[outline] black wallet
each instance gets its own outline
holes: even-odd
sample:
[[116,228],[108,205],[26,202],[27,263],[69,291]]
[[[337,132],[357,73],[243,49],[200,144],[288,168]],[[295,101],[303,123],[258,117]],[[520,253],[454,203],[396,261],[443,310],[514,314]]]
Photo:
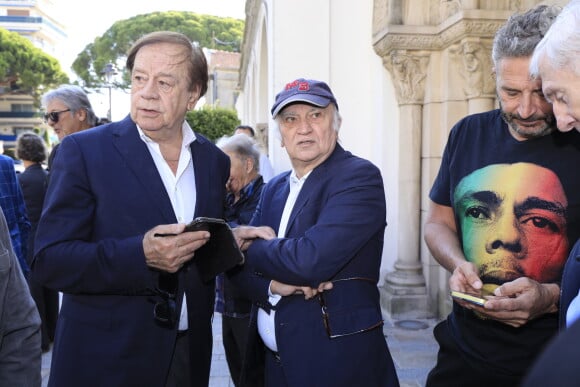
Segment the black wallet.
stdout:
[[200,248],[196,251],[192,260],[196,265],[204,282],[209,282],[217,275],[244,263],[244,256],[238,246],[234,236],[230,227],[223,219],[203,217],[198,217],[186,226],[184,232],[195,231],[208,231],[211,235],[209,240]]

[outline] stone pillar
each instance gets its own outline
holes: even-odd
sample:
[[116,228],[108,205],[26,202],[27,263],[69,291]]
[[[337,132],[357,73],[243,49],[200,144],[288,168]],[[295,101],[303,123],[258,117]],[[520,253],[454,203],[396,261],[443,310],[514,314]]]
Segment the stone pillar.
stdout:
[[451,48],[450,52],[457,68],[463,80],[463,89],[465,96],[468,101],[468,113],[472,114],[494,109],[495,95],[495,81],[492,76],[492,62],[491,57],[492,41],[479,38],[465,38],[456,46]]
[[[440,318],[449,312],[436,300],[449,299],[447,285],[447,271],[434,262],[422,239],[421,214],[427,211],[420,203],[428,204],[427,196],[437,171],[449,130],[454,123],[465,115],[493,109],[495,102],[495,82],[491,74],[491,47],[494,35],[508,17],[525,2],[518,0],[424,0],[424,6],[416,7],[417,0],[374,0],[373,21],[373,47],[392,77],[400,112],[399,165],[384,167],[396,169],[399,179],[397,206],[400,210],[399,218],[394,220],[399,228],[397,252],[393,272],[387,274],[381,293],[382,309],[394,318],[411,318],[436,313]],[[540,0],[526,0],[526,9]],[[428,62],[430,71],[429,77],[425,76]],[[429,143],[421,144],[421,140],[429,139]]]
[[407,318],[421,318],[429,316],[428,299],[420,258],[421,223],[420,219],[421,187],[421,138],[424,91],[429,55],[421,52],[408,52],[404,50],[394,50],[383,62],[392,75],[398,99],[400,112],[399,164],[398,195],[399,199],[398,236],[398,256],[394,265],[395,271],[388,273],[381,291],[381,305],[394,319]]

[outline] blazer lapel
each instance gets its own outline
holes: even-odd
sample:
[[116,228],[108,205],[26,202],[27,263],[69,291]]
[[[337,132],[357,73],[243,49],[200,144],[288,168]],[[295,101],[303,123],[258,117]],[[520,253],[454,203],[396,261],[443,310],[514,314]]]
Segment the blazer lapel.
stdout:
[[196,135],[196,140],[191,145],[191,152],[194,170],[197,194],[196,197],[196,205],[194,217],[203,212],[203,209],[206,208],[206,203],[208,199],[207,195],[199,194],[206,191],[201,187],[210,187],[210,181],[211,169],[206,166],[210,156],[209,153],[209,148],[202,145],[206,140]]
[[286,235],[289,235],[296,218],[309,201],[312,196],[315,195],[322,182],[324,181],[326,176],[331,176],[330,169],[333,164],[339,157],[344,157],[345,153],[344,149],[337,143],[334,150],[327,160],[313,170],[310,175],[306,180],[298,196],[290,216],[287,228]]
[[280,179],[273,195],[272,200],[270,205],[272,210],[270,219],[266,219],[266,224],[270,225],[278,234],[281,219],[285,204],[289,195],[289,181],[290,173],[288,173],[286,177],[282,179]]
[[113,145],[115,146],[129,168],[137,178],[141,185],[142,192],[148,197],[151,202],[150,209],[158,209],[161,215],[166,223],[176,223],[176,218],[170,200],[156,166],[146,145],[140,138],[137,128],[134,122],[127,116],[124,120],[119,122],[117,125],[113,124],[111,128]]
[[313,171],[304,184],[296,200],[289,218],[288,223],[286,230],[286,235],[290,235],[291,230],[295,220],[297,216],[301,213],[302,209],[308,202],[314,191],[319,185],[317,182],[312,184],[307,183],[314,181],[313,177],[314,171]]

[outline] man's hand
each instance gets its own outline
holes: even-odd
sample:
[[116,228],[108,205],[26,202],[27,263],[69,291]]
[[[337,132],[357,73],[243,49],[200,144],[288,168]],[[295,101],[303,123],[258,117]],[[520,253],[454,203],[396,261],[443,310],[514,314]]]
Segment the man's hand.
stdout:
[[557,312],[560,288],[557,284],[543,284],[526,277],[522,277],[507,283],[495,289],[494,296],[488,296],[484,306],[477,306],[464,302],[459,303],[466,308],[474,310],[477,314],[485,318],[493,319],[508,325],[515,327],[520,327],[524,325],[528,322],[544,314]]
[[281,296],[289,296],[294,295],[303,294],[306,301],[314,297],[319,293],[323,292],[323,291],[332,289],[333,286],[332,282],[321,282],[317,288],[313,288],[306,286],[297,286],[285,284],[277,281],[273,280],[270,285],[270,292],[273,294],[277,294]]
[[273,229],[267,226],[254,227],[250,226],[238,226],[233,229],[233,233],[240,250],[245,251],[249,248],[252,242],[256,239],[261,238],[259,239],[269,240],[275,238],[277,236]]
[[480,291],[483,285],[478,273],[476,265],[468,261],[465,261],[455,268],[449,280],[450,290],[471,293],[476,293]]
[[210,233],[206,231],[184,232],[185,224],[158,225],[147,232],[143,239],[143,247],[147,265],[152,268],[171,273],[175,273],[188,261],[194,256],[194,252],[206,243],[210,237]]
[[519,327],[536,318],[544,314],[557,312],[558,306],[560,289],[557,284],[543,284],[526,277],[522,277],[504,284],[496,289],[494,293],[497,298],[491,297],[485,304],[483,308],[476,308],[480,313],[487,317],[501,322],[514,327]]

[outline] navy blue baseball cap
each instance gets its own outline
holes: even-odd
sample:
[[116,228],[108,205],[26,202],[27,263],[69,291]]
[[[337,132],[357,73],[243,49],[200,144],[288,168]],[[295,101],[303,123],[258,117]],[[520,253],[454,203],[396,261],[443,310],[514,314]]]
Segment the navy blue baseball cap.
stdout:
[[327,107],[332,101],[338,110],[338,105],[334,96],[331,90],[327,84],[321,81],[299,78],[287,84],[283,90],[276,95],[275,102],[271,110],[272,116],[274,119],[280,111],[290,103],[298,102],[302,102],[320,107]]

